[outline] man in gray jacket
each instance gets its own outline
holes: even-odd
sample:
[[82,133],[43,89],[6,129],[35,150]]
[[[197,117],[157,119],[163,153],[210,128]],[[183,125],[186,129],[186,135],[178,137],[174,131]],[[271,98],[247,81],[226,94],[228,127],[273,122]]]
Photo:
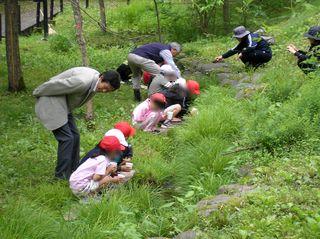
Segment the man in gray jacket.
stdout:
[[75,121],[72,115],[72,111],[88,102],[97,92],[101,92],[105,93],[117,90],[120,86],[120,77],[118,73],[114,71],[108,71],[101,74],[96,70],[86,67],[75,67],[64,72],[52,78],[35,89],[33,94],[37,99],[35,109],[36,115],[42,123],[48,130],[52,131],[58,143],[58,160],[55,172],[55,177],[62,179],[68,179],[77,166],[79,161],[80,137]]

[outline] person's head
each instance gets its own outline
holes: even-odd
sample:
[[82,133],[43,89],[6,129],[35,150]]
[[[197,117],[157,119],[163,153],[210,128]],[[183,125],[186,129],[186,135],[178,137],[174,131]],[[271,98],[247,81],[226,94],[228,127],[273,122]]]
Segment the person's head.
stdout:
[[116,71],[107,71],[101,74],[100,75],[100,76],[96,91],[105,93],[114,91],[120,88],[120,76],[118,72]]
[[236,27],[233,31],[233,37],[237,39],[240,43],[243,39],[245,39],[246,36],[250,34],[250,30],[249,32],[244,26],[240,26]]
[[131,126],[128,122],[119,122],[114,125],[114,128],[120,130],[122,132],[126,139],[130,137],[133,137],[135,134],[135,128]]
[[174,57],[178,56],[180,53],[182,49],[180,44],[176,42],[173,42],[168,45],[170,45],[170,49],[173,56]]
[[166,97],[161,93],[156,93],[150,96],[150,107],[152,111],[160,111],[164,109],[166,105],[167,101],[166,103]]
[[111,161],[117,158],[121,153],[121,152],[125,150],[125,147],[122,145],[121,144],[117,137],[113,136],[106,136],[100,141],[99,146],[100,149]]
[[191,95],[200,95],[200,86],[198,82],[193,80],[188,80],[187,83],[187,88]]
[[175,71],[170,65],[166,64],[164,65],[162,65],[160,69],[160,72],[167,80],[172,82],[177,80],[177,73]]
[[311,45],[314,46],[320,45],[320,26],[314,26],[310,28],[308,32],[303,35],[308,38],[310,42]]

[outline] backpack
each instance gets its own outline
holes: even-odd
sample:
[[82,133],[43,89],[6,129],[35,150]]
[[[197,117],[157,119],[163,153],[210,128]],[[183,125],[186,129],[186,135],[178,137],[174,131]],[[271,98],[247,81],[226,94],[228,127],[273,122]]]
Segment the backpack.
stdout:
[[274,45],[275,43],[275,38],[271,36],[266,35],[266,31],[265,30],[261,28],[254,32],[254,34],[258,34],[260,38],[264,40],[270,45]]

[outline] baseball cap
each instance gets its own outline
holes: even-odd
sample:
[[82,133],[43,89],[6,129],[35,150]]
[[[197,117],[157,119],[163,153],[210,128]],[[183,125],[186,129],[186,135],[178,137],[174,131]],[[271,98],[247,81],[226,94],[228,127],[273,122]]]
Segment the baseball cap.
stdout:
[[167,75],[171,75],[176,74],[175,70],[172,68],[173,67],[167,64],[165,64],[161,66],[160,71],[161,73]]
[[120,130],[123,134],[126,137],[124,138],[129,138],[131,135],[131,137],[135,135],[135,128],[131,126],[128,122],[122,121],[124,122],[119,122],[114,125],[114,128]]
[[117,137],[113,136],[106,136],[100,141],[99,146],[100,148],[106,151],[112,152],[115,151],[121,151],[125,150],[125,147],[122,145],[121,144]]
[[154,101],[165,104],[167,103],[166,98],[164,95],[165,94],[160,93],[156,93],[152,95],[151,94],[150,98],[153,102]]
[[200,86],[198,82],[193,80],[188,80],[187,83],[187,87],[191,94],[196,95],[200,95]]
[[104,136],[114,136],[119,140],[120,144],[126,147],[128,147],[128,142],[127,142],[125,137],[123,133],[118,129],[112,129],[108,131],[107,131]]

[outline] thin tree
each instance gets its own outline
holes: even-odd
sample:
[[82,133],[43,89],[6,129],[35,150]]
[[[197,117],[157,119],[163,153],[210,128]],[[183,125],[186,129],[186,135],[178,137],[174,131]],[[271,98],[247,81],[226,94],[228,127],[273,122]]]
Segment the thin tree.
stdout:
[[155,9],[157,20],[157,30],[159,38],[159,41],[162,42],[163,42],[162,34],[161,29],[160,16],[158,6],[157,0],[154,0]]
[[9,85],[8,90],[14,92],[22,90],[25,88],[22,72],[21,66],[19,46],[19,27],[18,18],[19,20],[18,0],[5,0],[5,18],[6,40],[6,54],[7,58],[8,76]]
[[[71,3],[73,11],[75,21],[76,31],[76,35],[77,39],[80,49],[82,57],[82,65],[85,66],[89,66],[89,61],[87,51],[86,42],[83,31],[83,21],[79,0],[71,0]],[[93,104],[92,100],[91,100],[87,102],[86,107],[87,107],[86,114],[86,119],[89,120],[93,119]]]
[[226,34],[228,34],[228,33],[230,29],[230,0],[224,0],[223,5],[223,13],[224,29]]
[[127,5],[131,4],[130,3],[130,0],[127,0]]
[[99,0],[100,14],[100,25],[102,32],[106,32],[106,20],[105,5],[104,0]]

